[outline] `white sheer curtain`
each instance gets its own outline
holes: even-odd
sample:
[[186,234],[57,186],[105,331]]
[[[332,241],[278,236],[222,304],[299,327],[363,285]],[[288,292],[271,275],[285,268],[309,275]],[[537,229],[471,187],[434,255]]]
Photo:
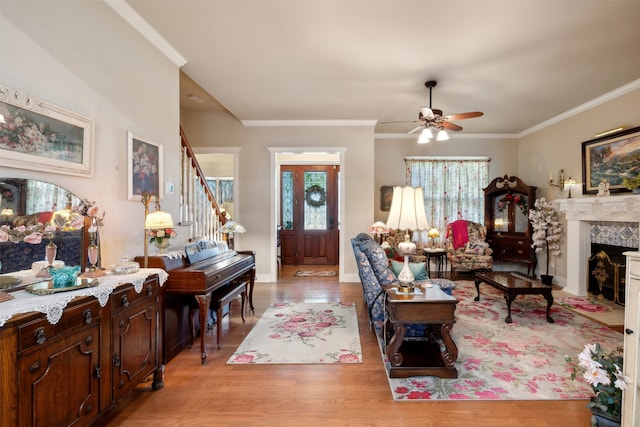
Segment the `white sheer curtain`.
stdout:
[[491,158],[483,157],[405,157],[407,185],[424,188],[425,208],[430,227],[434,227],[439,230],[441,237],[445,235],[446,228],[449,223],[458,219],[463,219],[481,223],[484,223],[484,194],[483,189],[489,184],[488,173],[488,165]]

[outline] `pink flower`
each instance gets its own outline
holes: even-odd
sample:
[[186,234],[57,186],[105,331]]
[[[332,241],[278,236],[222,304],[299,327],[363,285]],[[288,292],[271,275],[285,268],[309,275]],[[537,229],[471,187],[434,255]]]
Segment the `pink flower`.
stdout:
[[239,355],[234,358],[234,362],[239,363],[252,363],[254,359],[254,356],[246,354],[242,354],[244,355]]
[[429,400],[432,394],[430,392],[426,391],[413,391],[409,393],[406,396],[408,399]]
[[34,232],[24,237],[24,241],[27,243],[33,244],[37,244],[41,243],[42,239],[42,235],[40,233]]
[[359,358],[357,355],[353,354],[343,354],[339,356],[339,361],[342,363],[357,363],[359,362]]

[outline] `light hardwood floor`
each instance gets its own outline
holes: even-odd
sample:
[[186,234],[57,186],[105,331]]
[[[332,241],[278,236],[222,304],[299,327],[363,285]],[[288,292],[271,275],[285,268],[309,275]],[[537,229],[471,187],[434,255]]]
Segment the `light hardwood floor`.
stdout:
[[[256,313],[247,315],[243,326],[239,313],[239,302],[233,301],[231,314],[223,319],[222,350],[215,349],[214,335],[208,338],[208,359],[205,365],[200,364],[199,346],[184,351],[166,365],[164,389],[152,391],[149,383],[143,383],[125,398],[100,425],[119,426],[379,426],[524,426],[541,426],[586,427],[590,425],[590,414],[584,401],[490,401],[393,402],[374,334],[369,328],[360,283],[338,283],[337,278],[300,278],[292,276],[298,268],[286,266],[281,272],[278,283],[256,283],[254,297]],[[276,301],[321,302],[341,300],[357,302],[364,363],[351,365],[227,365],[226,362],[268,305]]]

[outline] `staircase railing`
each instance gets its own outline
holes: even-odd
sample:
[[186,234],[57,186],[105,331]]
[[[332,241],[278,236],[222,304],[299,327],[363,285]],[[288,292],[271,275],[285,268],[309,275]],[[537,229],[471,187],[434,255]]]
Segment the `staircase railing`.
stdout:
[[219,207],[213,194],[207,184],[205,176],[201,169],[190,144],[181,127],[180,131],[181,139],[181,176],[180,199],[180,215],[179,226],[189,226],[189,241],[206,240],[226,240],[224,235],[221,231],[221,226],[226,220]]

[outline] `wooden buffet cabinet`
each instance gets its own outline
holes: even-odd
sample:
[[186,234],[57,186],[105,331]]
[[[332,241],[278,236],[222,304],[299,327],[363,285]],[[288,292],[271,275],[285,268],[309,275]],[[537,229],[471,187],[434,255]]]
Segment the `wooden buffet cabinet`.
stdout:
[[534,208],[537,187],[529,186],[517,177],[505,175],[494,179],[484,190],[485,200],[485,224],[487,231],[486,241],[493,251],[494,261],[501,262],[527,264],[528,274],[534,274],[537,261],[534,249],[532,247],[532,227],[528,219],[528,211]]
[[115,288],[104,307],[92,296],[78,297],[69,302],[57,323],[51,324],[44,313],[34,312],[14,315],[0,330],[0,426],[86,426],[94,423],[120,400],[123,395],[150,375],[154,374],[153,389],[163,387],[162,367],[159,361],[160,335],[158,326],[160,299],[158,274],[152,274],[144,281],[141,292],[136,292],[133,284],[123,284]]

